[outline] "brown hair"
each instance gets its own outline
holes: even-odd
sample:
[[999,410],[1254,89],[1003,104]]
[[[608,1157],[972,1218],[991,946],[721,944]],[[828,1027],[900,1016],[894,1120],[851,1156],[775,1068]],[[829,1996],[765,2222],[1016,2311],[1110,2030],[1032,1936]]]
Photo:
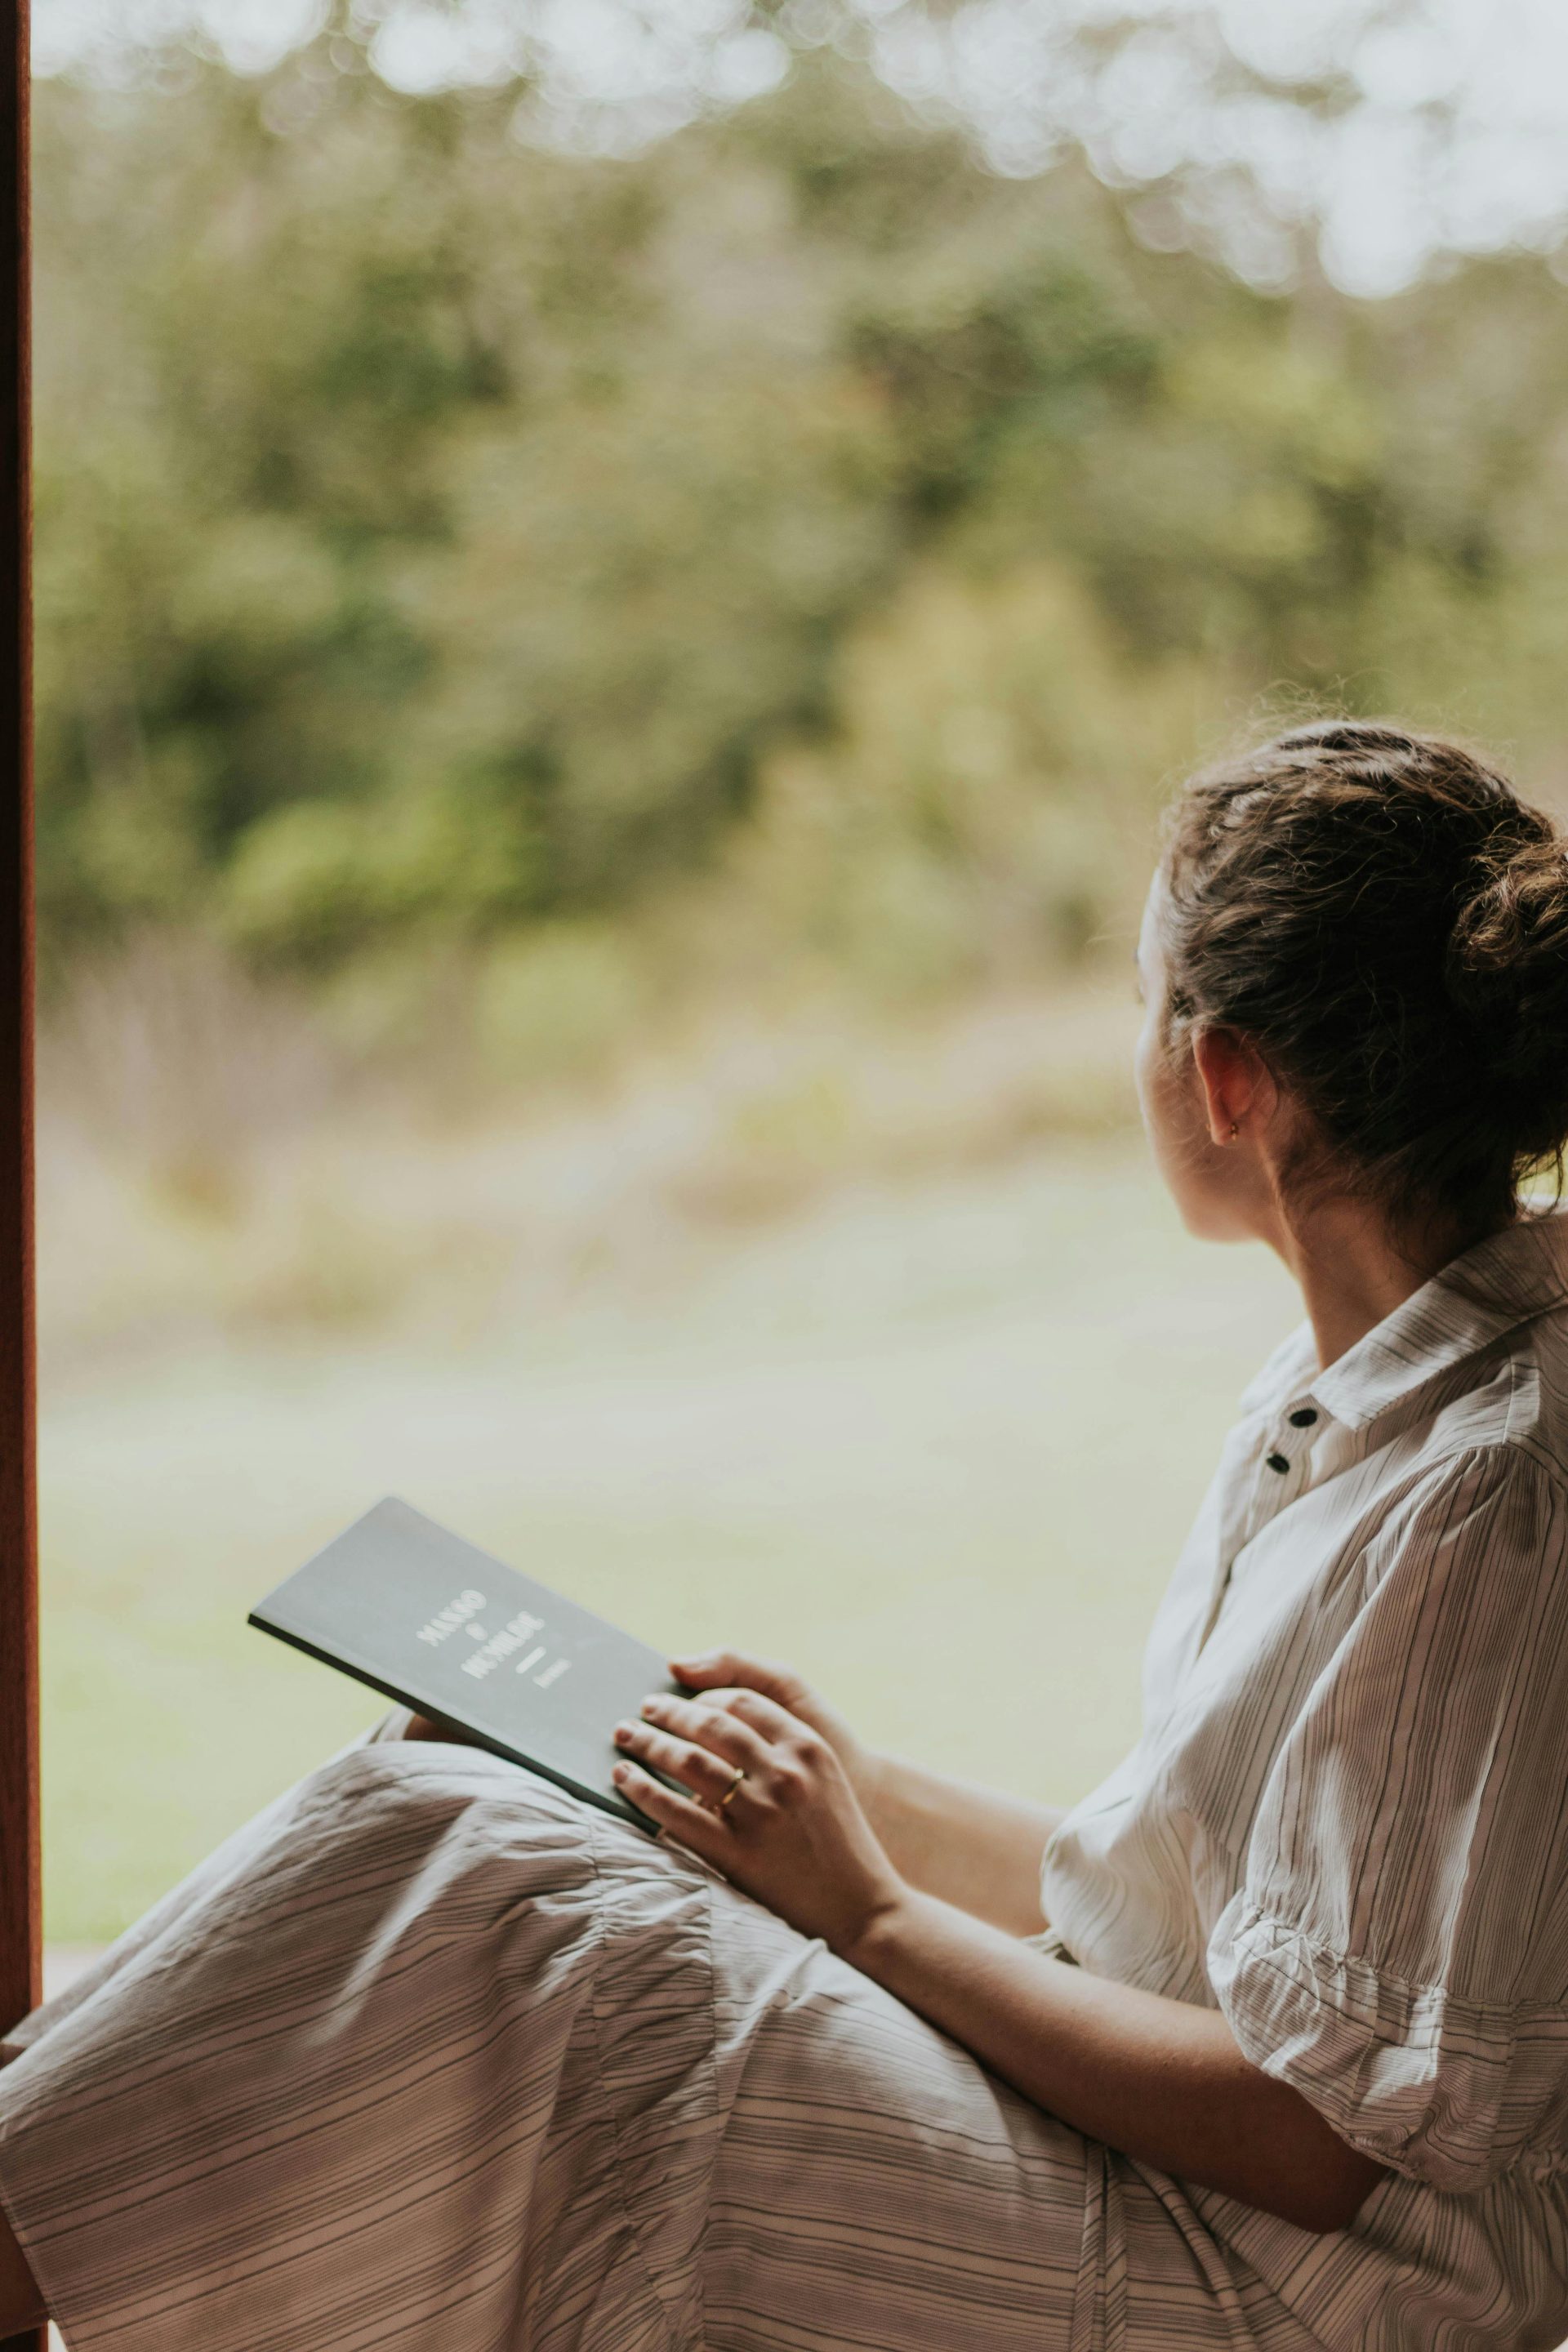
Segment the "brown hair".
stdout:
[[1310,1117],[1321,1140],[1317,1167],[1374,1195],[1397,1218],[1445,1218],[1478,1234],[1510,1219],[1524,1175],[1561,1158],[1568,1133],[1568,847],[1545,814],[1521,802],[1503,778],[1462,746],[1381,723],[1338,719],[1300,728],[1190,781],[1171,811],[1163,866],[1168,1010],[1173,1027],[1224,1024],[1246,1035]]

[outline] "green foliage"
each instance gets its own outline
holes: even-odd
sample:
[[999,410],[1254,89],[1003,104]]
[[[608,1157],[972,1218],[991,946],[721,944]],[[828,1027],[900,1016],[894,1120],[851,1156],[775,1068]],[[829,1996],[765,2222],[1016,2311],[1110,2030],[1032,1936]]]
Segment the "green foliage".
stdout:
[[224,880],[226,923],[238,944],[260,958],[296,958],[321,966],[390,937],[434,926],[480,929],[527,914],[535,899],[536,859],[524,810],[493,791],[463,790],[439,774],[425,789],[396,792],[383,802],[291,801],[258,818],[239,835]]
[[774,758],[764,770],[759,814],[742,846],[742,868],[752,895],[770,908],[778,937],[805,940],[882,993],[938,992],[958,981],[1006,980],[1048,956],[1070,963],[1115,928],[1124,947],[1136,929],[1152,787],[1195,755],[1211,685],[1192,657],[1136,658],[1115,642],[1081,583],[1064,567],[1034,562],[978,580],[934,562],[917,572],[879,619],[846,646],[835,676],[837,725],[829,742]]
[[[518,143],[509,91],[400,100],[325,40],[259,83],[195,67],[177,89],[110,92],[48,83],[38,100],[40,909],[52,957],[149,922],[209,928],[257,963],[325,973],[411,943],[566,937],[705,866],[757,911],[773,950],[836,958],[879,989],[925,990],[1039,956],[1074,957],[1122,921],[1146,854],[1153,790],[1267,690],[1410,710],[1503,734],[1543,774],[1568,702],[1560,666],[1568,298],[1539,260],[1475,263],[1393,304],[1356,307],[1321,286],[1265,299],[1194,257],[1144,251],[1113,196],[1071,163],[1032,183],[1000,180],[843,60],[805,54],[781,90],[625,161],[573,158]],[[521,980],[491,985],[490,1029],[536,1038]]]

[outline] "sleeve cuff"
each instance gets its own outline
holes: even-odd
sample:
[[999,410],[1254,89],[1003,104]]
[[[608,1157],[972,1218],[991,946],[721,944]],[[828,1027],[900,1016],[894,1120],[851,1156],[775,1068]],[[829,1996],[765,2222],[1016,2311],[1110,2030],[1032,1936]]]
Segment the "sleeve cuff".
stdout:
[[[1209,1976],[1222,2011],[1248,2062],[1301,2093],[1343,2140],[1396,2171],[1453,2192],[1472,2193],[1529,2157],[1544,2123],[1559,2123],[1568,2070],[1568,2015],[1557,2009],[1510,2010],[1464,2000],[1438,1986],[1408,1982],[1310,1940],[1300,1929],[1237,1896],[1217,1921],[1208,1951]],[[1543,2168],[1561,2168],[1552,2155]]]

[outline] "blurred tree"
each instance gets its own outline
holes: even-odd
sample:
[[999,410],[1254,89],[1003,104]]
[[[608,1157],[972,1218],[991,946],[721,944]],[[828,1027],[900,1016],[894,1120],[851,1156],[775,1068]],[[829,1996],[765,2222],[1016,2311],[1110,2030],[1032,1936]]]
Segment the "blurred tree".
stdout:
[[[1068,953],[1093,938],[1138,862],[1151,787],[1257,694],[1277,688],[1501,729],[1543,770],[1566,717],[1556,646],[1568,417],[1568,298],[1539,258],[1473,263],[1392,302],[1357,305],[1312,278],[1293,295],[1261,293],[1194,254],[1149,250],[1124,203],[1073,158],[1028,181],[989,173],[960,134],[912,116],[863,67],[808,47],[779,89],[619,161],[550,152],[516,136],[515,89],[399,98],[337,30],[255,80],[195,60],[134,89],[46,82],[38,101],[40,907],[52,955],[149,919],[214,926],[252,958],[317,970],[413,938],[469,937],[604,909],[710,859],[743,824],[784,862],[767,901],[817,940],[915,923],[920,969],[971,970],[1002,935]],[[811,806],[823,866],[805,859],[784,803]]]

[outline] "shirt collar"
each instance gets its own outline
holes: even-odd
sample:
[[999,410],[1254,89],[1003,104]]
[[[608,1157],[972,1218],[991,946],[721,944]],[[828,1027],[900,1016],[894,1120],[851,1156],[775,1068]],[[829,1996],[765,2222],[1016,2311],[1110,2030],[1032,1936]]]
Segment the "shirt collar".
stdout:
[[1519,1326],[1568,1302],[1568,1213],[1529,1213],[1453,1260],[1327,1369],[1318,1372],[1310,1327],[1304,1325],[1283,1343],[1243,1396],[1243,1407],[1256,1410],[1309,1396],[1343,1426],[1359,1430],[1444,1370],[1484,1350]]

